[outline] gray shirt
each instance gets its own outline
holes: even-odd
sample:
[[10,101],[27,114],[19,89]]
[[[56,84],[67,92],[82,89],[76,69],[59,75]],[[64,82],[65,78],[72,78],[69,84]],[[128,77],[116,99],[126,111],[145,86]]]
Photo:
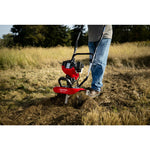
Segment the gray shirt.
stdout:
[[[88,41],[90,42],[94,42],[99,41],[100,38],[102,34],[103,30],[103,25],[88,25]],[[107,38],[112,39],[112,25],[105,25],[105,28],[103,38]]]

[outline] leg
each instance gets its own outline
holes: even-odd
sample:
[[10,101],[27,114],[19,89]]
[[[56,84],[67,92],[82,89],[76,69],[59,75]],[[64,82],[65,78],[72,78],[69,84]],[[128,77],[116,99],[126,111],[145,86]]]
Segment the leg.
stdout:
[[[102,82],[105,69],[107,62],[108,55],[109,51],[110,43],[111,43],[111,39],[101,39],[103,40],[99,43],[98,48],[96,54],[96,56],[94,60],[93,65],[91,69],[92,75],[92,86],[91,84],[92,89],[97,90],[95,91],[100,91],[102,86],[103,86],[103,83]],[[98,42],[89,42],[88,44],[90,53],[94,53],[96,47]]]

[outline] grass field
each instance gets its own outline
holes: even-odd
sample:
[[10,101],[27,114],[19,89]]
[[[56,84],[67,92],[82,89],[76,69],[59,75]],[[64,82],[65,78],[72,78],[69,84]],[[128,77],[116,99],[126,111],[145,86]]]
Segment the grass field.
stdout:
[[[51,125],[126,125],[150,125],[150,50],[150,46],[142,42],[136,43],[112,44],[109,53],[108,64],[105,73],[103,83],[103,91],[101,95],[95,99],[91,99],[81,92],[74,95],[69,98],[68,105],[64,105],[64,96],[58,96],[54,93],[52,88],[58,85],[58,77],[65,76],[61,68],[62,61],[70,59],[73,52],[73,47],[36,48],[24,48],[20,50],[14,49],[1,49],[0,52],[0,124],[7,125],[11,124],[28,125],[36,124]],[[85,65],[84,71],[81,76],[81,80],[85,77],[88,67],[88,56],[79,56],[77,59],[81,60]],[[78,48],[78,52],[88,52],[88,47],[85,46]],[[91,75],[87,81],[82,87],[89,87],[91,82]]]

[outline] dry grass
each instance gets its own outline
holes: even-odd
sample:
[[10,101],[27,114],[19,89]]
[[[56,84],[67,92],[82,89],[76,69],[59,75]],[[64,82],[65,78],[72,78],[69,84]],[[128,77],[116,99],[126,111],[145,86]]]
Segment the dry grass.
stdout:
[[4,49],[0,50],[0,64],[1,68],[7,69],[10,68],[18,67],[22,68],[37,67],[35,68],[43,67],[43,65],[55,66],[56,65],[64,59],[64,55],[67,54],[66,58],[70,56],[71,56],[71,52],[70,48],[64,47],[59,47],[55,48],[51,48],[47,49],[41,48],[24,48],[20,50],[10,49],[12,50],[6,49]]
[[[143,125],[150,124],[150,87],[149,89],[150,81],[150,47],[137,43],[126,43],[124,44],[115,44],[111,45],[109,54],[108,63],[104,77],[103,94],[94,100],[89,99],[80,94],[71,98],[68,106],[64,106],[64,97],[61,98],[54,93],[52,88],[58,84],[58,78],[65,75],[64,74],[61,69],[61,62],[71,58],[74,49],[71,47],[39,48],[25,48],[21,50],[10,49],[12,50],[4,49],[0,49],[0,120],[0,124],[73,124],[96,125]],[[81,56],[76,59],[82,60],[85,65],[85,70],[81,76],[81,81],[86,74],[88,66],[88,56]],[[88,52],[88,47],[84,46],[77,49],[80,52]],[[91,76],[84,85],[84,87],[89,87],[91,82]]]
[[146,56],[150,54],[149,50],[149,46],[139,46],[138,43],[126,43],[122,44],[114,44],[110,47],[110,51],[109,56],[113,58],[124,59],[134,58]]
[[134,68],[141,67],[150,66],[150,61],[149,63],[150,55],[150,50],[149,46],[143,46],[138,43],[126,43],[124,44],[113,44],[110,48],[110,50],[108,62],[109,63],[114,66],[120,67],[125,66]]
[[[42,68],[44,64],[45,65],[53,67],[55,66],[55,67],[65,59],[70,59],[73,53],[73,48],[71,47],[57,47],[53,48],[24,48],[20,50],[10,49],[12,50],[10,50],[6,48],[0,50],[0,69],[16,68],[14,67],[27,68],[31,67]],[[138,43],[127,43],[123,44],[115,44],[111,45],[110,50],[108,62],[108,64],[112,64],[117,66],[122,65],[131,66],[133,67],[137,65],[143,66],[145,65],[149,65],[148,61],[150,55],[149,46],[141,46],[140,47]],[[77,50],[80,52],[88,52],[88,47],[84,46],[80,48]],[[77,59],[84,60],[88,59],[88,56],[78,56]],[[145,58],[145,60],[141,59]]]

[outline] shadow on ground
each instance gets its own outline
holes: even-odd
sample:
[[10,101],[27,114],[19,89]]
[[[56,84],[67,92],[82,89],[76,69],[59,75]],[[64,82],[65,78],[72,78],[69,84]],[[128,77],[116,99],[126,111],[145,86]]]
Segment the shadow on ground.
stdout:
[[108,63],[107,61],[108,65],[119,66],[133,67],[138,68],[146,67],[150,67],[150,63],[149,59],[150,61],[150,56],[141,56],[143,57],[139,57],[135,58],[136,57],[126,59],[122,59],[112,58],[108,58]]

